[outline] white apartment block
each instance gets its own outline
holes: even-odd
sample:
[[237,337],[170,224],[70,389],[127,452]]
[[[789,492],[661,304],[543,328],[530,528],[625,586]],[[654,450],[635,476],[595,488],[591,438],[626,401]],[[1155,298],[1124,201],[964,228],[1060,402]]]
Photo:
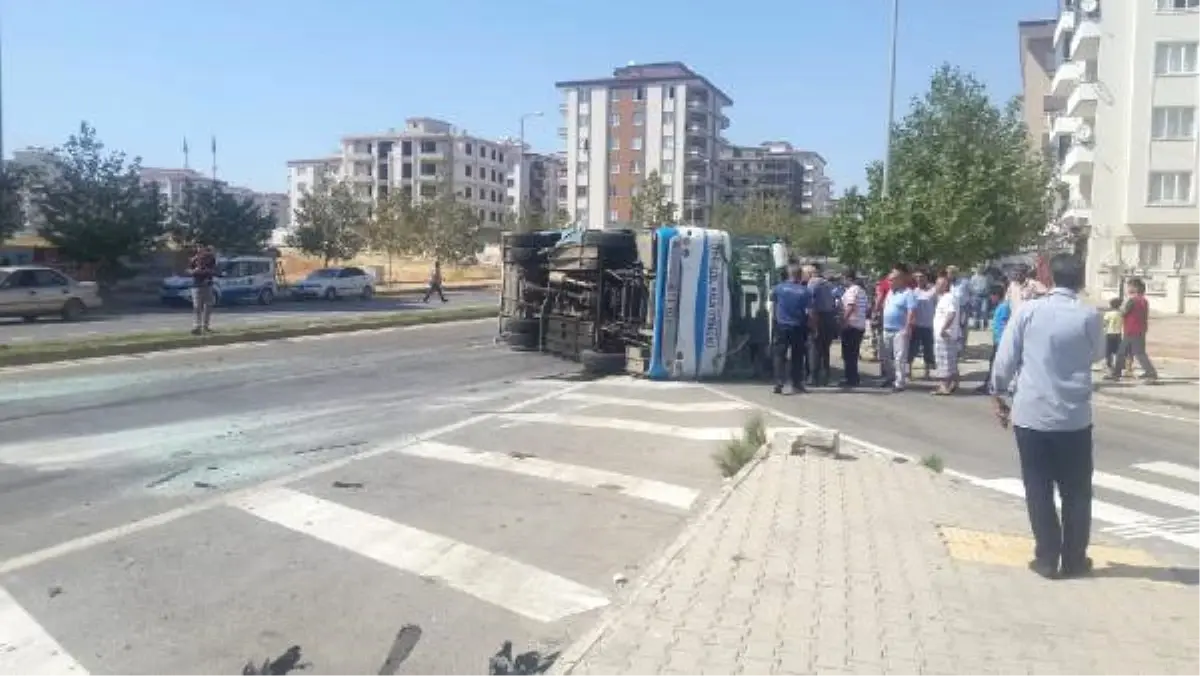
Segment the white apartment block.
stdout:
[[596,229],[631,221],[632,200],[651,171],[659,174],[678,210],[679,222],[698,225],[709,224],[719,189],[719,157],[724,140],[720,132],[730,124],[723,109],[732,105],[732,99],[706,79],[678,61],[618,67],[611,78],[557,82],[556,87],[563,93],[564,103],[560,106],[564,121],[558,135],[566,141],[566,165],[565,208],[577,224]]
[[559,209],[561,177],[565,168],[565,157],[558,154],[541,154],[526,151],[518,164],[509,170],[506,191],[506,205],[511,214],[518,216],[523,212],[544,216],[553,219]]
[[1087,234],[1087,284],[1095,296],[1115,296],[1122,275],[1141,275],[1146,281],[1152,306],[1162,312],[1196,314],[1200,292],[1197,246],[1200,229],[1200,210],[1197,206],[1197,106],[1200,95],[1197,52],[1200,41],[1200,0],[1061,0],[1053,41],[1058,60],[1050,85],[1049,143],[1070,193],[1064,220]]
[[409,118],[401,131],[393,129],[381,134],[347,136],[342,139],[339,153],[331,157],[289,161],[289,196],[294,216],[301,195],[311,189],[322,176],[332,179],[348,181],[357,195],[374,205],[394,191],[402,191],[416,201],[435,197],[442,185],[454,191],[458,199],[476,209],[483,226],[499,227],[505,219],[508,172],[517,161],[516,144],[507,139],[498,141],[472,136],[444,121],[428,118]]

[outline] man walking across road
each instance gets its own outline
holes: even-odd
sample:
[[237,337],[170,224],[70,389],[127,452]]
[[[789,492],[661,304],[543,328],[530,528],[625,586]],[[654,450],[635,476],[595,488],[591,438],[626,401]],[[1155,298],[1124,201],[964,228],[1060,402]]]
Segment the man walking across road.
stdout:
[[914,293],[909,287],[909,273],[907,265],[898,263],[894,266],[889,278],[890,290],[883,301],[882,316],[882,340],[880,352],[881,372],[883,379],[881,387],[891,387],[894,392],[901,392],[906,388],[908,372],[908,350],[916,318],[917,303]]
[[[1046,578],[1087,575],[1093,564],[1086,554],[1090,538],[1093,462],[1092,415],[1092,364],[1104,358],[1104,331],[1099,311],[1077,299],[1084,277],[1082,262],[1067,253],[1054,256],[1049,265],[1054,287],[1043,297],[1024,301],[1006,326],[994,364],[991,382],[997,417],[1005,428],[1011,423],[1015,432],[1030,523],[1036,544],[1030,569]],[[1061,523],[1054,499],[1056,488],[1062,504]],[[1016,380],[1011,406],[1004,398]]]
[[845,272],[846,287],[841,297],[842,316],[841,349],[844,372],[843,386],[856,387],[860,384],[859,365],[861,347],[867,326],[867,318],[869,301],[868,293],[852,269]]
[[448,302],[443,290],[443,280],[440,260],[435,262],[430,274],[429,283],[426,293],[423,298],[423,303],[428,303],[430,298],[433,293],[437,293],[442,303]]
[[194,320],[192,334],[199,335],[210,331],[210,324],[215,298],[213,286],[216,269],[216,259],[214,249],[210,246],[198,247],[189,264],[188,274],[192,276],[192,286],[191,290]]
[[782,394],[790,379],[790,393],[804,392],[805,366],[810,325],[813,319],[809,314],[813,295],[803,280],[800,266],[790,265],[788,269],[788,278],[773,289],[770,296],[775,308],[775,321],[773,347],[773,361],[775,382],[774,393]]

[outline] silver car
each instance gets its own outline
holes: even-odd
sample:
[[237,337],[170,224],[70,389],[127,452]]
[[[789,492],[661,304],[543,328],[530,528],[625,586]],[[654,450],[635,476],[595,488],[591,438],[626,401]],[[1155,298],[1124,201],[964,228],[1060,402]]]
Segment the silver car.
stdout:
[[30,323],[43,316],[58,316],[67,322],[81,319],[88,311],[101,307],[102,303],[97,285],[92,282],[79,282],[51,268],[39,266],[0,267],[0,317],[19,317]]

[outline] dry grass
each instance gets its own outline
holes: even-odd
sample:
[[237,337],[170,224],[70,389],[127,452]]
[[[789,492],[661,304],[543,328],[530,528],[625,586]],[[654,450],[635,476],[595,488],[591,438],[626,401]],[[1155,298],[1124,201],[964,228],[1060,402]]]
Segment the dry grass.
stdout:
[[[371,270],[377,269],[381,271],[384,284],[422,284],[427,281],[433,262],[408,258],[393,258],[390,263],[385,255],[363,254],[351,261],[339,264],[354,265]],[[473,266],[443,266],[443,280],[449,284],[495,281],[499,279],[500,271],[497,266],[475,265]],[[286,280],[290,283],[300,280],[313,271],[323,267],[321,260],[302,255],[294,251],[285,249],[282,253],[282,264]]]

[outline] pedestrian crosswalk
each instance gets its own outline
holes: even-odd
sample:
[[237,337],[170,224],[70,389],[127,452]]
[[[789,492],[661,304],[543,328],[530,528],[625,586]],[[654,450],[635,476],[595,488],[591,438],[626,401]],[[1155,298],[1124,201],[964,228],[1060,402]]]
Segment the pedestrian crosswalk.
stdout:
[[[378,645],[378,655],[346,656],[363,646],[333,645],[339,633],[283,610],[295,602],[320,608],[358,641],[377,634],[381,617],[439,629],[423,633],[428,646],[413,656],[416,674],[480,668],[502,640],[529,641],[570,634],[566,628],[610,604],[620,591],[614,574],[632,574],[677,534],[705,494],[723,483],[709,455],[753,412],[700,387],[663,386],[619,379],[602,383],[517,383],[424,401],[430,416],[465,405],[476,415],[428,433],[372,439],[361,452],[33,551],[13,551],[11,537],[0,561],[0,674],[235,672],[247,659],[301,644],[316,670],[374,674],[388,646]],[[96,436],[94,449],[85,438],[30,441],[9,449],[0,441],[0,456],[30,472],[86,471],[88,463],[102,458],[108,468],[145,461],[151,438],[177,437],[176,442],[204,446],[204,421],[197,421],[183,440],[175,431],[145,430]],[[351,593],[362,594],[358,616],[344,616],[331,589],[344,587],[348,575]],[[297,428],[297,420],[263,416],[259,426]],[[538,395],[518,404],[503,405],[514,389]],[[447,653],[472,659],[466,667],[449,665]],[[213,605],[232,597],[238,609]],[[180,650],[194,661],[180,665]]]
[[[1093,475],[1093,493],[1092,516],[1101,532],[1128,539],[1155,538],[1193,549],[1200,549],[1200,468],[1169,461],[1148,461],[1129,465],[1120,470],[1096,470]],[[1024,487],[1017,477],[976,481],[979,485],[1024,498]]]

